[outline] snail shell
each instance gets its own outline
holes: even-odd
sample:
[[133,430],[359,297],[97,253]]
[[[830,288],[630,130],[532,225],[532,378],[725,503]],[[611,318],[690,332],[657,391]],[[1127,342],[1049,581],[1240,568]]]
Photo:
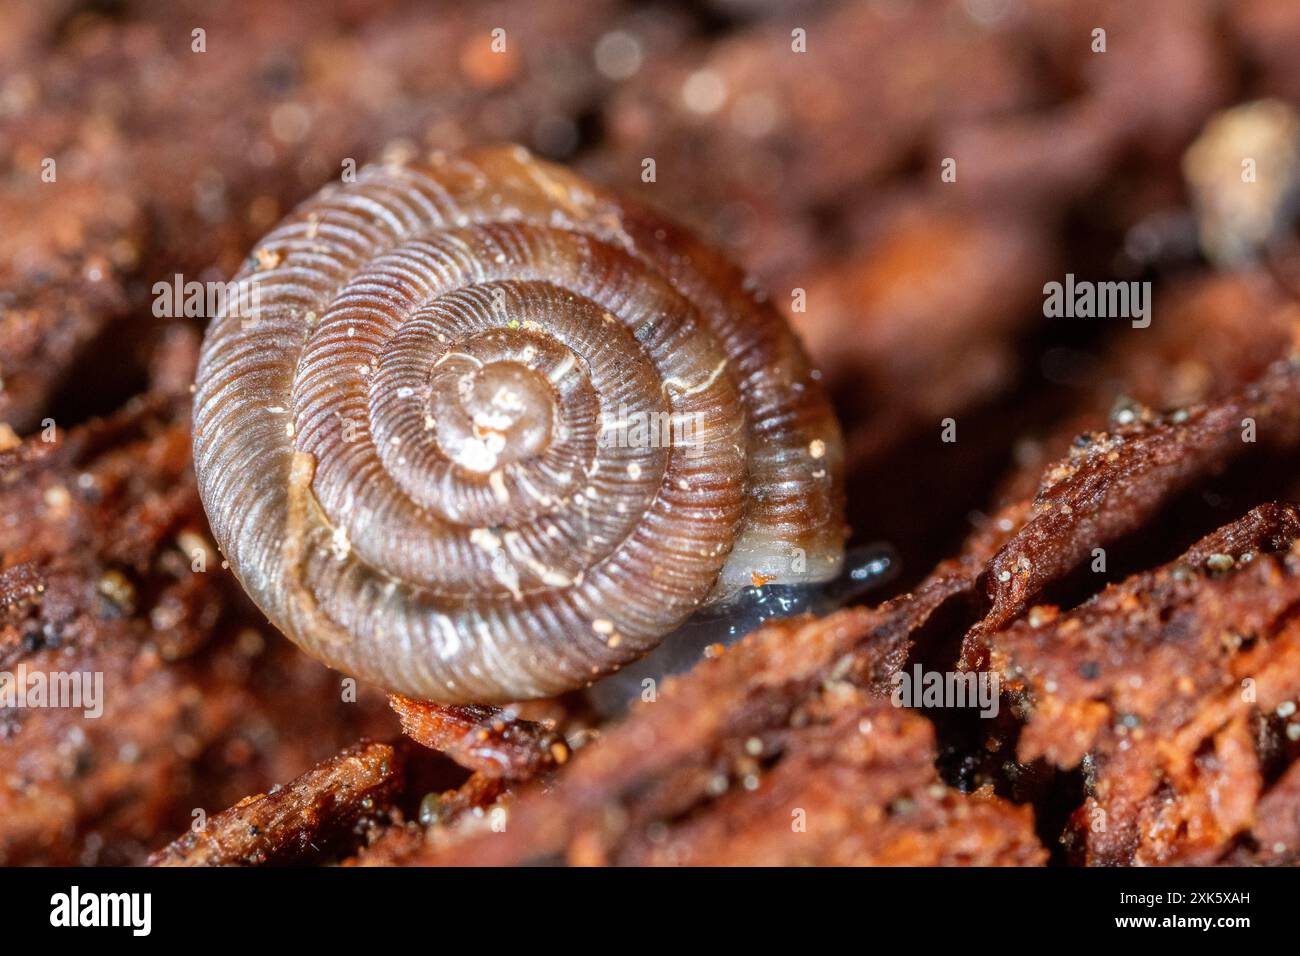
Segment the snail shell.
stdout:
[[239,580],[274,624],[312,656],[391,691],[445,703],[498,702],[547,696],[584,685],[647,652],[699,608],[756,581],[811,582],[835,576],[842,554],[841,442],[837,423],[804,353],[782,318],[720,257],[672,225],[516,148],[503,147],[416,164],[367,167],[353,183],[328,186],[268,234],[236,281],[242,307],[216,317],[203,344],[194,404],[194,454],[200,492],[218,544]]

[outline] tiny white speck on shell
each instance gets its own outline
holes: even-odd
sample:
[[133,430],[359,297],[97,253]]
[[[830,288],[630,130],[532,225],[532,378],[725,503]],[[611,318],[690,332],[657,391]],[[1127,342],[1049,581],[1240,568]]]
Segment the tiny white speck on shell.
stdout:
[[342,525],[334,528],[331,538],[331,550],[336,561],[345,561],[351,550],[351,545],[347,530]]

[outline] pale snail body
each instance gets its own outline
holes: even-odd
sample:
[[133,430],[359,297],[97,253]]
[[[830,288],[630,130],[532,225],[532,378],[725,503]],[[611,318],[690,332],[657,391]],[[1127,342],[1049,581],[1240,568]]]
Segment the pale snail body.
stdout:
[[645,654],[698,609],[756,582],[799,584],[833,579],[842,562],[841,441],[837,423],[804,353],[782,318],[719,256],[658,218],[516,148],[497,148],[420,164],[374,166],[308,200],[266,237],[238,281],[253,284],[252,309],[216,317],[204,341],[195,394],[195,467],[214,534],[233,571],[271,621],[314,657],[393,692],[444,703],[488,703],[542,697],[582,686]]

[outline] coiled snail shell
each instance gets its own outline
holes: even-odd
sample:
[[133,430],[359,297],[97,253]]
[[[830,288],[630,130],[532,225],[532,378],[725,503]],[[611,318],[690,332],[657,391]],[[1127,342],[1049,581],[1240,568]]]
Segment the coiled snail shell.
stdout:
[[841,442],[837,423],[803,351],[782,318],[723,259],[675,227],[518,148],[500,147],[418,163],[367,167],[351,183],[328,186],[274,229],[236,280],[245,306],[216,316],[204,341],[194,399],[194,454],[200,492],[217,541],[237,577],[272,622],[311,656],[391,691],[444,703],[491,703],[548,696],[589,683],[648,651],[701,606],[757,581],[808,582],[834,577],[842,556]]

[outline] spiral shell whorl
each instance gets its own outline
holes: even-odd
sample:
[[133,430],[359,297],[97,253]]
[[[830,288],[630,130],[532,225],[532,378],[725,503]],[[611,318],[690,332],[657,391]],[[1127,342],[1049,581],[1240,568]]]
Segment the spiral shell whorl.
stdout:
[[[512,147],[419,165],[368,167],[353,185],[329,187],[290,216],[258,248],[266,269],[246,269],[237,280],[256,287],[252,313],[220,315],[205,338],[195,400],[195,458],[200,490],[218,542],[240,580],[275,624],[313,656],[392,691],[442,702],[493,702],[550,695],[585,683],[646,652],[701,604],[751,579],[819,580],[835,573],[841,550],[839,430],[803,354],[779,315],[746,291],[736,272],[700,244],[644,212]],[[609,422],[663,424],[665,441],[621,440]]]

